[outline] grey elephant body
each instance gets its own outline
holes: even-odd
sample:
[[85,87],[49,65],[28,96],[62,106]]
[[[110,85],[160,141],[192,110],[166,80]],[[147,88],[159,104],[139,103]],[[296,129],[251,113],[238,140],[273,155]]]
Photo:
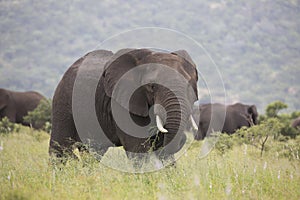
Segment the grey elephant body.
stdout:
[[199,122],[199,130],[195,135],[195,139],[198,140],[205,139],[203,138],[213,132],[217,132],[218,131],[230,134],[233,134],[235,131],[244,126],[249,127],[253,125],[257,124],[257,119],[258,115],[257,110],[255,105],[247,105],[238,103],[231,105],[225,105],[217,103],[213,104],[208,104],[200,105],[196,110],[194,109],[193,115],[195,119]]
[[294,128],[299,128],[300,130],[300,117],[297,118],[292,121],[291,127],[292,126]]
[[[102,156],[109,147],[118,146],[123,146],[129,158],[136,157],[136,153],[145,153],[151,150],[157,150],[176,140],[167,153],[160,151],[161,155],[171,155],[179,151],[185,142],[185,137],[181,126],[173,122],[174,114],[178,115],[182,114],[184,119],[183,124],[187,119],[187,115],[191,113],[193,102],[197,100],[197,73],[195,65],[185,56],[189,55],[184,51],[180,51],[177,53],[159,53],[144,49],[127,49],[118,51],[115,55],[111,51],[99,50],[89,53],[75,62],[67,71],[58,85],[53,98],[52,117],[52,131],[50,141],[49,153],[59,157],[72,153],[72,149],[76,143],[86,142],[81,133],[85,132],[94,135],[98,138],[93,148]],[[149,71],[147,67],[134,78],[125,78],[125,83],[128,82],[129,86],[135,84],[139,79],[141,86],[133,94],[130,99],[128,107],[116,101],[113,95],[113,89],[117,97],[122,98],[126,95],[124,90],[120,90],[115,89],[116,84],[125,73],[139,66],[151,63],[163,64],[178,71],[185,76],[192,87],[193,92],[195,92],[195,98],[189,99],[187,93],[183,98],[184,103],[180,105],[186,105],[180,107],[177,101],[169,90],[159,85],[151,84],[157,77],[163,74],[153,68]],[[150,127],[155,126],[154,115],[158,113],[164,117],[164,127],[168,129],[168,133],[159,132],[153,135],[143,132],[141,137],[135,136],[140,133],[137,131],[132,134],[125,131],[119,126],[121,122],[116,122],[112,108],[112,104],[116,105],[118,111],[117,115],[122,119],[129,115],[133,122],[140,127]],[[80,69],[89,79],[83,78],[79,82],[76,78]],[[165,115],[158,109],[153,104],[160,104],[165,107],[166,111]],[[85,119],[91,119],[90,113],[95,114],[98,124]],[[83,87],[87,89],[77,89],[77,85],[79,86],[84,84],[96,86]],[[92,99],[84,98],[92,94]],[[78,96],[74,98],[76,91],[79,91]],[[144,80],[149,78],[154,78],[148,82]],[[177,117],[174,122],[180,122]],[[191,90],[184,90],[185,93]],[[166,96],[171,97],[166,100]],[[104,132],[102,136],[100,132]]]
[[[38,93],[33,91],[21,92],[12,91],[4,89],[0,89],[0,119],[4,118],[2,117],[7,117],[11,122],[18,123],[28,126],[30,126],[31,124],[28,123],[23,120],[23,117],[27,115],[29,111],[33,111],[38,105],[42,99],[45,99],[45,97]],[[39,125],[33,124],[32,125],[34,128],[40,128]]]

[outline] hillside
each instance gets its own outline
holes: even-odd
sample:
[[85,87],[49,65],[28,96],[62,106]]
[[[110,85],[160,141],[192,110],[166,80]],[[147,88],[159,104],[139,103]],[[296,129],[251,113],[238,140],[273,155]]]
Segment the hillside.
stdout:
[[[96,48],[101,42],[110,37],[124,31],[140,27],[162,27],[172,29],[185,34],[202,44],[216,64],[222,76],[227,95],[227,102],[241,101],[248,103],[255,103],[261,112],[267,104],[275,100],[281,100],[289,105],[290,110],[300,109],[300,66],[300,2],[295,0],[284,0],[226,1],[211,1],[205,0],[199,1],[193,0],[183,3],[168,0],[156,2],[131,0],[127,1],[99,1],[95,0],[79,1],[75,0],[57,1],[17,0],[5,0],[0,2],[0,87],[16,90],[36,90],[51,98],[58,82],[65,71],[73,62],[87,52]],[[215,69],[209,67],[205,66],[198,66],[199,71],[209,75],[204,78],[212,83],[210,90],[221,90],[218,86],[220,81]],[[203,80],[199,80],[199,88],[201,101],[209,101]],[[222,91],[216,95],[221,99]]]

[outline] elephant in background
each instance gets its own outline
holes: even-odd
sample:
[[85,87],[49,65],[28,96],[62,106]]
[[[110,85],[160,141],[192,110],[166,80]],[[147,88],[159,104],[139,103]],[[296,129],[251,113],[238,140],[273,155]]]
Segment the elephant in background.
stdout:
[[300,117],[297,118],[293,120],[291,125],[293,128],[297,128],[300,129]]
[[[146,153],[152,150],[159,150],[156,155],[162,160],[168,159],[181,149],[187,139],[183,131],[188,121],[194,119],[191,117],[193,104],[197,99],[197,82],[198,78],[196,66],[186,51],[182,50],[171,53],[156,52],[148,49],[123,49],[114,54],[110,51],[102,50],[97,50],[87,54],[75,62],[66,72],[57,87],[53,98],[52,115],[52,129],[49,150],[50,155],[58,157],[64,157],[68,155],[73,155],[72,150],[76,145],[78,148],[83,141],[79,133],[84,132],[102,132],[96,123],[91,126],[87,124],[88,113],[96,113],[97,121],[104,133],[105,137],[102,137],[93,147],[100,156],[103,156],[109,147],[118,146],[123,146],[129,159],[138,158],[136,153]],[[127,106],[117,102],[116,97],[123,98],[127,96],[129,91],[125,89],[121,90],[116,89],[116,86],[121,77],[128,86],[135,85],[141,85],[130,95],[129,105]],[[78,85],[91,84],[97,84],[96,88],[85,87],[78,96],[78,106],[74,99],[74,92],[79,70],[87,74],[87,79]],[[129,116],[136,125],[141,128],[155,126],[158,131],[157,135],[150,135],[145,128],[141,131],[131,130],[126,131],[121,128],[121,123],[126,124],[127,116]],[[171,76],[160,68],[155,67],[157,64],[166,66],[168,69],[176,71],[185,79],[188,84],[186,85],[176,76]],[[83,100],[87,96],[91,96],[95,94],[93,105],[90,109],[87,105],[88,100]],[[112,108],[113,104],[119,109],[117,115],[124,121],[118,122],[114,116]],[[135,77],[130,75],[126,77],[125,74],[135,69],[139,71]],[[170,89],[158,83],[163,80],[170,82]],[[81,120],[76,120],[76,114],[73,107],[80,110],[77,114],[82,116]],[[96,72],[99,69],[104,71],[98,76]],[[83,126],[76,126],[79,122]],[[176,91],[176,97],[173,91]],[[141,68],[138,66],[146,66]]]
[[212,104],[205,104],[201,105],[193,110],[193,114],[195,121],[199,121],[198,129],[197,133],[193,136],[197,140],[201,140],[211,133],[219,131],[225,133],[232,134],[238,129],[244,126],[249,127],[258,123],[258,116],[257,109],[255,105],[247,105],[239,103],[234,104],[230,105],[225,105],[217,103]]
[[19,123],[26,126],[31,126],[34,128],[42,128],[38,126],[40,125],[32,124],[28,124],[30,123],[23,121],[23,117],[27,115],[29,111],[33,111],[38,105],[42,99],[46,98],[40,94],[39,93],[34,91],[20,92],[12,91],[1,88],[0,89],[0,119],[7,117],[11,122],[15,123]]

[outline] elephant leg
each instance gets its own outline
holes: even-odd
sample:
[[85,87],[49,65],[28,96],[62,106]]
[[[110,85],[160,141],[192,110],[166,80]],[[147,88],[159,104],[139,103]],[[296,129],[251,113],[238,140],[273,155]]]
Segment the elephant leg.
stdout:
[[57,119],[57,118],[53,120],[52,134],[51,134],[49,150],[49,154],[57,157],[60,158],[71,156],[71,157],[76,158],[76,156],[73,152],[74,146],[81,143],[81,142],[76,129],[72,116],[69,116],[62,119]]
[[198,141],[201,140],[203,140],[204,137],[202,136],[204,135],[200,130],[200,128],[198,131],[194,133],[194,139]]

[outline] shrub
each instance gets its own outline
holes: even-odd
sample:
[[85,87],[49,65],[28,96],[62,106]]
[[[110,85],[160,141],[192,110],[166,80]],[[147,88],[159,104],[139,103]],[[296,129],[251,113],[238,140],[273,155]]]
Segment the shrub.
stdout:
[[223,133],[221,135],[220,133],[217,143],[215,145],[215,149],[222,155],[226,153],[227,151],[231,150],[234,144],[234,140],[233,142],[232,137],[234,135],[230,135]]
[[278,138],[280,134],[280,130],[282,129],[283,125],[278,119],[274,118],[269,118],[261,123],[261,124],[245,129],[243,128],[237,131],[235,136],[235,140],[239,140],[240,143],[244,143],[252,145],[260,149],[261,153],[261,157],[267,146],[267,142],[270,137],[277,138]]
[[280,111],[284,109],[288,108],[288,106],[282,102],[278,101],[276,101],[271,103],[267,106],[265,115],[260,115],[259,119],[260,123],[262,123],[267,120],[274,118],[278,119],[281,124],[282,124],[279,133],[284,136],[288,136],[292,138],[294,138],[298,135],[300,135],[300,130],[294,129],[296,128],[291,127],[291,121],[299,116],[300,116],[300,112],[297,112],[297,111],[290,114],[279,114]]
[[9,133],[15,132],[19,132],[20,128],[20,125],[10,122],[8,118],[6,117],[4,117],[0,122],[0,133],[8,134]]
[[293,140],[289,140],[284,142],[280,147],[280,149],[277,149],[280,156],[288,158],[290,160],[296,160],[300,161],[300,137],[298,136]]
[[25,121],[31,124],[35,127],[39,128],[47,132],[50,132],[51,128],[51,100],[49,99],[47,100],[42,100],[35,110],[29,112],[27,116],[24,117],[24,121]]
[[267,106],[266,111],[266,115],[268,118],[277,117],[279,112],[284,109],[288,108],[287,104],[284,103],[280,101],[276,101],[271,103]]

